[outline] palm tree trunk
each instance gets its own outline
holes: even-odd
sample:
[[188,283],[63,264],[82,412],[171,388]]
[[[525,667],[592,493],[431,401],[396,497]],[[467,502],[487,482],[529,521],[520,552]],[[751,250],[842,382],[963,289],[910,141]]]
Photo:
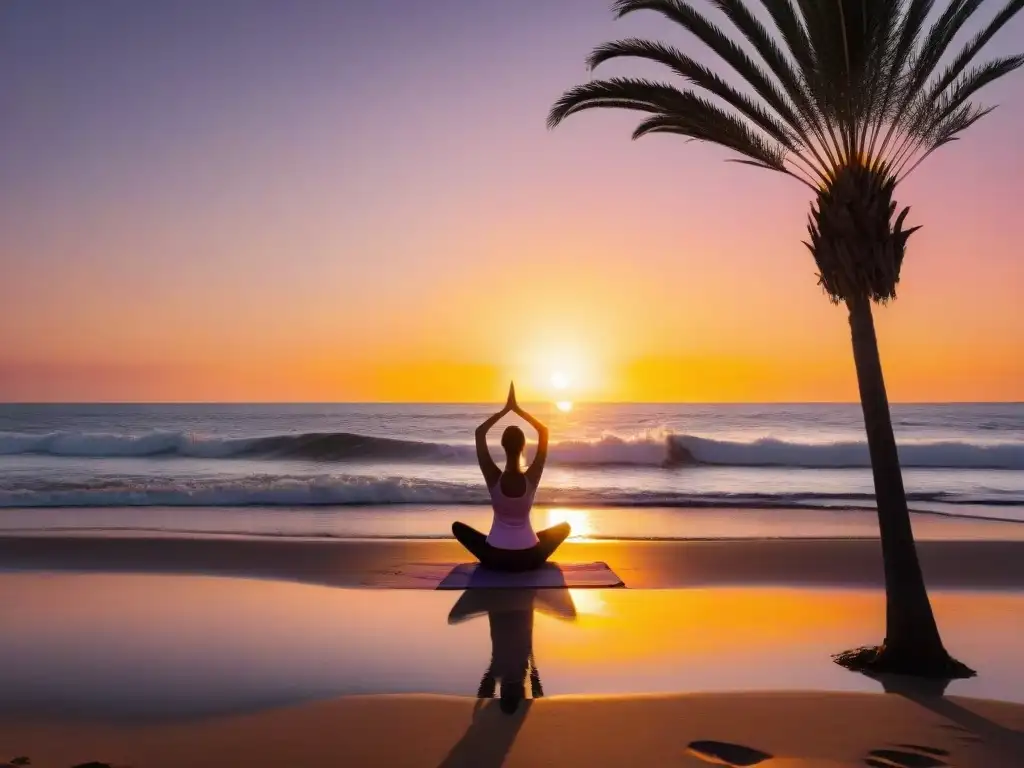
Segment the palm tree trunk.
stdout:
[[878,349],[870,301],[865,298],[848,301],[853,350],[873,475],[883,557],[886,594],[886,636],[875,662],[879,670],[929,676],[948,673],[952,662],[943,646],[932,610],[917,556]]

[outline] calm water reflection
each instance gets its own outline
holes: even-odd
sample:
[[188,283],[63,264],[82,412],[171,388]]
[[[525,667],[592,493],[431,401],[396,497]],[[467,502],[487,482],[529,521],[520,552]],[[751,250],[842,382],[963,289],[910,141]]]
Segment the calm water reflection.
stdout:
[[529,677],[530,698],[538,698],[544,695],[534,652],[534,613],[538,612],[566,621],[575,621],[577,616],[571,593],[566,589],[488,590],[469,590],[463,593],[449,614],[448,623],[454,625],[484,615],[488,618],[491,647],[490,663],[484,673],[477,691],[477,696],[482,699],[493,698],[499,690],[501,710],[513,714],[526,696],[526,681]]
[[[129,719],[176,719],[250,711],[349,694],[420,692],[505,698],[505,707],[546,694],[798,689],[881,691],[881,685],[831,664],[829,653],[875,640],[882,633],[883,597],[874,591],[767,589],[470,591],[465,593],[337,589],[279,582],[184,576],[10,573],[0,575],[0,713]],[[953,682],[948,693],[1024,702],[1024,671],[1018,646],[1024,634],[1024,595],[1001,593],[974,594],[935,593],[934,604],[949,648],[980,671],[978,679]]]

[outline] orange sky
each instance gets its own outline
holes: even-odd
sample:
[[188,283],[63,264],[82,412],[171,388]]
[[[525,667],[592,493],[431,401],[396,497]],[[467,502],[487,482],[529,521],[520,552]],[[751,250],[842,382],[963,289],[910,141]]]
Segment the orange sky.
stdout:
[[[162,21],[128,15],[105,33],[65,40],[28,11],[6,56],[39,64],[32,77],[0,60],[0,92],[12,93],[12,120],[0,129],[0,275],[0,401],[496,401],[514,376],[524,399],[551,397],[550,374],[563,369],[573,377],[573,399],[645,401],[832,401],[857,399],[846,318],[816,287],[814,263],[802,244],[809,201],[805,189],[784,177],[725,162],[723,151],[665,136],[630,143],[631,115],[586,113],[550,133],[544,126],[545,111],[562,89],[586,78],[581,60],[592,45],[615,36],[660,33],[658,24],[613,22],[602,8],[574,0],[556,9],[469,13],[475,37],[445,23],[466,13],[441,2],[439,16],[419,19],[440,36],[407,39],[373,8],[348,21],[346,34],[369,42],[343,47],[309,8],[282,22],[287,6],[263,5],[225,39],[213,22],[183,14]],[[897,303],[876,314],[891,399],[901,401],[1024,400],[1024,268],[1020,253],[1024,224],[1016,209],[1024,184],[1019,126],[1024,115],[1024,88],[1018,78],[984,92],[987,102],[1006,105],[933,157],[897,193],[915,225]]]

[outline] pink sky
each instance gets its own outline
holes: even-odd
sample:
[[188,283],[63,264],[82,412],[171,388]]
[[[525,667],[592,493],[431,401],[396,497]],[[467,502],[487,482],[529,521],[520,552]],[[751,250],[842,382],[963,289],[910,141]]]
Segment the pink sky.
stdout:
[[[593,45],[619,36],[650,35],[695,47],[654,19],[614,21],[600,2],[436,3],[429,14],[410,2],[384,0],[356,13],[336,4],[216,3],[187,10],[97,3],[86,17],[74,3],[17,7],[0,37],[0,179],[0,400],[496,400],[509,376],[520,380],[527,396],[542,396],[554,369],[572,373],[574,398],[620,400],[851,400],[856,394],[845,314],[817,289],[813,261],[804,246],[807,190],[782,176],[724,162],[725,152],[667,136],[629,142],[632,115],[588,113],[549,133],[543,125],[547,109],[563,89],[588,78],[582,60]],[[1024,188],[1024,156],[1018,130],[1024,113],[1024,78],[1012,78],[982,93],[982,101],[1004,106],[924,164],[898,192],[922,230],[911,239],[898,302],[876,315],[893,400],[1024,400],[1023,222],[1016,209]],[[998,56],[1021,34],[1014,24],[990,48]]]

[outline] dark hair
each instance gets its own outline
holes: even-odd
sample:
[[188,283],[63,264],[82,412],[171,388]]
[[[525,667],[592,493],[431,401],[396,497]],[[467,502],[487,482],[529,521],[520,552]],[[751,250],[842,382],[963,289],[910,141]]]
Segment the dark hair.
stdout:
[[510,425],[504,431],[501,440],[501,445],[509,455],[521,453],[525,446],[525,436],[522,430],[518,426]]

